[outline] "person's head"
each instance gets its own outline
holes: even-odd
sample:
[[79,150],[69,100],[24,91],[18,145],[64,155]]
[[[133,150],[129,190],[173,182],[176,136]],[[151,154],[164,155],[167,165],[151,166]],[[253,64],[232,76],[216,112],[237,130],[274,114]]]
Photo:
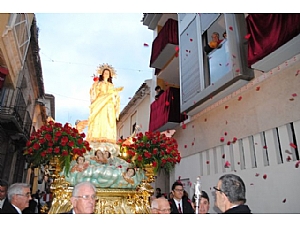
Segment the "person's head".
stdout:
[[219,33],[217,32],[213,32],[211,37],[212,39],[212,41],[218,42],[219,40]]
[[32,198],[31,197],[30,185],[25,183],[14,183],[16,184],[12,184],[8,189],[7,196],[10,203],[17,207],[22,211],[23,210],[27,207],[29,206],[29,202]]
[[156,188],[156,194],[161,194],[161,188]]
[[152,199],[151,206],[151,213],[154,214],[169,214],[171,213],[171,209],[169,201],[163,197],[159,197],[161,198],[157,198],[153,200]]
[[96,189],[94,185],[92,183],[88,182],[82,182],[76,185],[75,184],[72,194],[71,201],[73,208],[74,212],[77,214],[89,214],[94,213],[95,206],[96,200]]
[[8,183],[7,181],[0,179],[0,200],[2,200],[6,198],[7,197]]
[[239,176],[232,174],[226,174],[220,177],[217,186],[213,188],[216,190],[216,198],[215,205],[223,212],[224,212],[234,205],[238,205],[243,204],[246,202],[246,190],[245,185],[243,181]]
[[161,87],[159,85],[155,87],[155,91],[158,93],[161,89]]
[[85,157],[83,156],[79,156],[76,158],[76,162],[79,164],[81,164],[85,162]]
[[129,177],[133,177],[135,174],[135,169],[133,168],[127,168],[126,173],[127,176]]
[[95,156],[99,157],[103,157],[103,154],[101,150],[96,150],[95,152]]
[[177,181],[173,183],[172,188],[173,198],[177,200],[181,200],[184,194],[183,184],[181,182]]
[[103,70],[101,75],[99,75],[99,81],[107,80],[108,82],[112,83],[112,78],[111,71],[109,69],[105,69]]
[[209,210],[210,206],[209,198],[207,193],[204,190],[203,192],[202,190],[201,195],[199,206],[198,213],[201,214],[207,214]]
[[173,197],[173,192],[169,192],[169,196],[168,194],[169,199],[173,199],[174,195]]

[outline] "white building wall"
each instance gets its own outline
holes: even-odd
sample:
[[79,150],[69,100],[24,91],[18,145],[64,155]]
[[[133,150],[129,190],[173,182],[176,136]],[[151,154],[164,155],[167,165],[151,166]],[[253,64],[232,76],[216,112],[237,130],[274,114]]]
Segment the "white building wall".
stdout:
[[[178,127],[174,136],[177,140],[182,156],[182,161],[175,169],[170,179],[171,185],[180,175],[180,179],[189,179],[193,184],[196,180],[197,176],[201,176],[202,182],[202,188],[210,195],[211,204],[210,213],[217,213],[214,207],[214,192],[213,188],[217,183],[220,176],[227,173],[232,173],[241,176],[246,185],[247,202],[253,213],[300,213],[298,190],[300,187],[299,168],[294,167],[297,162],[294,148],[289,145],[293,141],[290,123],[294,125],[295,137],[300,147],[300,71],[300,56],[298,55],[276,68],[267,73],[257,72],[255,79],[245,86],[217,103],[209,107],[191,118],[190,122],[186,122],[186,128]],[[231,164],[229,168],[224,167],[226,160]],[[281,148],[282,162],[280,157],[279,146]],[[232,143],[234,137],[238,138],[236,142]],[[293,160],[286,161],[289,155]],[[224,142],[219,141],[224,136]],[[190,199],[193,192],[191,190]],[[265,140],[262,139],[265,134]],[[226,144],[231,141],[230,145]]]

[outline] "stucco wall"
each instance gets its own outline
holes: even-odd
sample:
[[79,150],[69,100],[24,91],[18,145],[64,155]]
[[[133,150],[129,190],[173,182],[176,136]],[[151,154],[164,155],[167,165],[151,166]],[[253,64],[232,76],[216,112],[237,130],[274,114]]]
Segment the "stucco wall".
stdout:
[[[178,127],[174,136],[177,140],[183,158],[181,162],[176,168],[171,179],[171,183],[179,177],[188,178],[193,184],[198,176],[202,174],[203,190],[207,191],[211,199],[211,213],[218,212],[213,208],[214,196],[212,187],[216,185],[219,177],[226,173],[234,173],[239,175],[244,179],[247,189],[247,203],[254,213],[300,213],[300,198],[297,191],[300,187],[299,168],[295,168],[296,160],[286,161],[283,148],[283,163],[276,163],[277,146],[269,150],[270,160],[272,157],[275,163],[264,164],[262,154],[257,154],[256,166],[252,166],[249,151],[245,150],[246,167],[243,169],[235,164],[235,168],[213,167],[207,167],[205,159],[213,160],[218,149],[222,149],[226,154],[230,154],[230,146],[225,145],[235,137],[240,140],[246,141],[253,136],[259,138],[260,133],[265,131],[271,133],[278,127],[288,127],[289,123],[299,124],[300,116],[300,62],[299,55],[267,73],[256,73],[256,78],[244,87],[193,117],[190,122],[186,123],[186,128]],[[239,152],[239,148],[233,148],[233,155],[236,159]],[[214,160],[216,165],[224,165],[224,160]],[[289,144],[286,134],[286,139],[282,138],[282,143]],[[224,142],[220,142],[220,137],[224,137]],[[265,173],[267,178],[262,178]],[[257,141],[253,145],[258,146]],[[216,174],[215,168],[219,169]]]

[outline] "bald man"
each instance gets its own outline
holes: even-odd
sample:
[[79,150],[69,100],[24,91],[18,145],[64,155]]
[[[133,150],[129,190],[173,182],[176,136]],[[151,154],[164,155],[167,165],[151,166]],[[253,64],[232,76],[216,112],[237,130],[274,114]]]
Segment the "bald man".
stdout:
[[168,200],[163,197],[159,197],[161,198],[157,198],[153,200],[152,199],[151,206],[151,214],[170,214],[171,210],[171,208]]

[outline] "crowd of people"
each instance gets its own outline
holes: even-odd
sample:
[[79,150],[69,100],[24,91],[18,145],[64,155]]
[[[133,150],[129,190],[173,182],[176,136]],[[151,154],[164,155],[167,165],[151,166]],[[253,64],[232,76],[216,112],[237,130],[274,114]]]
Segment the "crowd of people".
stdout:
[[[151,199],[150,214],[208,214],[210,207],[210,199],[208,195],[205,191],[201,191],[201,195],[199,201],[196,201],[196,196],[194,195],[191,201],[185,193],[183,185],[180,181],[175,181],[172,186],[171,197],[167,198],[161,192],[160,188],[157,188],[155,198]],[[220,210],[220,213],[229,214],[251,214],[251,210],[246,204],[246,190],[244,182],[239,176],[232,174],[225,174],[219,178],[217,184],[214,188],[215,192],[215,201],[214,205]],[[41,204],[39,192],[31,195],[31,187],[29,184],[21,183],[16,183],[9,186],[7,182],[3,180],[0,180],[0,214],[30,214],[39,213],[39,211]],[[62,214],[93,214],[97,199],[96,188],[91,182],[81,182],[74,186],[70,200],[73,208]]]

